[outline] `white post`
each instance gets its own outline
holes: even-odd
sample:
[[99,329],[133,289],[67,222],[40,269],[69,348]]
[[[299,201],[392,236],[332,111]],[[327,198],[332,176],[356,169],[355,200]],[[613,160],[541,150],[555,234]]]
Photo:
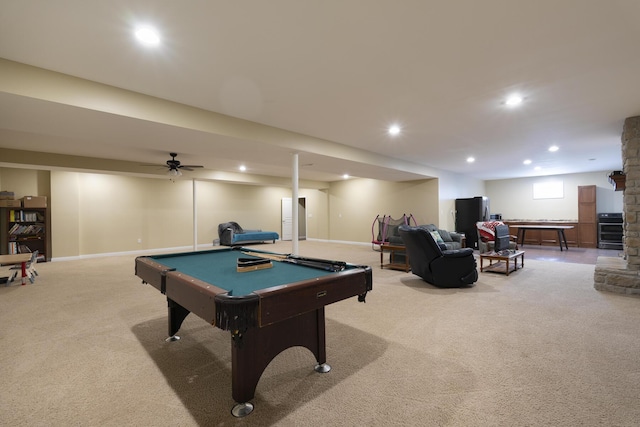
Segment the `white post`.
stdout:
[[196,182],[195,177],[192,181],[193,189],[192,188],[193,194],[193,250],[197,252],[197,203],[196,186]]
[[293,153],[292,160],[292,255],[298,255],[299,238],[298,203],[298,153]]

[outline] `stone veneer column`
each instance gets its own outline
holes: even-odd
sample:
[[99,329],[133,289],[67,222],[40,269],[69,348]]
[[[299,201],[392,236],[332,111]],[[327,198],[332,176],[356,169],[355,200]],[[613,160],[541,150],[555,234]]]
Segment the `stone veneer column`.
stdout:
[[623,170],[625,174],[625,185],[623,205],[624,219],[624,235],[625,237],[624,244],[628,268],[634,270],[640,270],[640,167],[640,116],[627,118],[625,121],[622,136],[622,148]]
[[594,275],[594,287],[598,290],[627,294],[640,295],[640,116],[625,119],[622,137],[622,149],[623,171],[625,175],[625,187],[623,195],[624,235],[624,250],[626,261],[622,258],[606,257],[598,257],[597,263]]

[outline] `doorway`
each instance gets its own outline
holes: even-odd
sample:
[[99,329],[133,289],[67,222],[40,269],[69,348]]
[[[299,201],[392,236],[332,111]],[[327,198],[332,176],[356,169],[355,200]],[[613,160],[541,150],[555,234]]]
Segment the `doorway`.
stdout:
[[[291,241],[293,237],[292,228],[293,224],[292,213],[292,198],[282,198],[282,208],[281,215],[282,221],[281,240]],[[298,198],[298,240],[306,240],[306,198]]]

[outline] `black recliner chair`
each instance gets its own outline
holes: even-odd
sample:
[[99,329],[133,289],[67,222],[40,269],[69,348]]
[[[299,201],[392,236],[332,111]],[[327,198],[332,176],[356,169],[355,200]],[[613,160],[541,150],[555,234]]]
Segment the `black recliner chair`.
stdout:
[[471,286],[478,280],[478,274],[472,248],[467,248],[448,250],[437,243],[431,232],[419,226],[411,226],[401,225],[399,229],[399,233],[405,244],[411,267],[412,273],[420,277],[427,282],[437,287],[448,288]]

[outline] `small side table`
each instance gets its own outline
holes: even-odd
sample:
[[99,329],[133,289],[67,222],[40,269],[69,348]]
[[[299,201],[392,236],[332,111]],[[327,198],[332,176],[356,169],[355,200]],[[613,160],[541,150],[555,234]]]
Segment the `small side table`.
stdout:
[[[512,271],[516,271],[518,268],[518,257],[521,257],[521,264],[520,268],[524,268],[524,257],[525,251],[517,250],[511,251],[511,250],[502,254],[494,252],[480,253],[480,260],[481,272],[489,271],[506,274],[508,276]],[[489,260],[489,266],[483,266],[485,259]],[[514,264],[510,264],[510,260],[514,260]],[[494,265],[493,261],[499,261]],[[500,265],[504,263],[504,267]]]
[[[385,268],[409,272],[410,268],[409,258],[405,246],[396,245],[388,244],[383,244],[379,247],[381,248],[380,255],[380,259],[381,269]],[[397,253],[403,253],[404,257],[404,262],[396,262],[395,258]],[[390,262],[386,264],[384,262],[384,254],[387,250],[390,254]]]

